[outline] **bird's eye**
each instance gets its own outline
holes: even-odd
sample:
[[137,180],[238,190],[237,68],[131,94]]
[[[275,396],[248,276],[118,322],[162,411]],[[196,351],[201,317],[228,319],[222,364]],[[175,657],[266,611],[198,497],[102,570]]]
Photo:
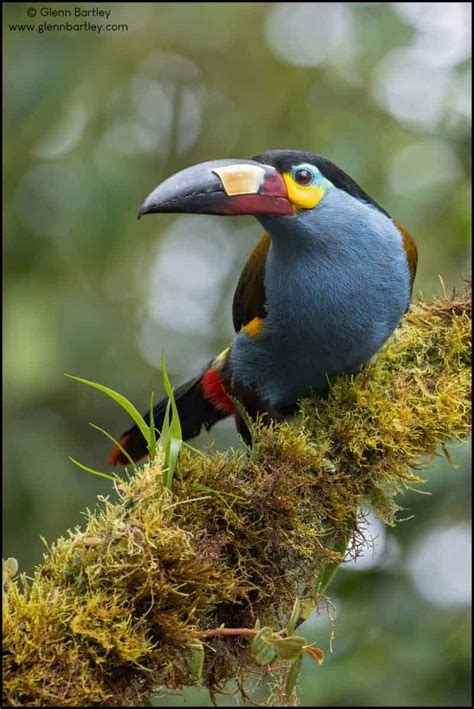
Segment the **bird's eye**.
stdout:
[[315,171],[313,167],[309,165],[303,165],[297,167],[293,169],[292,174],[293,180],[298,184],[302,186],[310,186],[314,181],[316,177]]

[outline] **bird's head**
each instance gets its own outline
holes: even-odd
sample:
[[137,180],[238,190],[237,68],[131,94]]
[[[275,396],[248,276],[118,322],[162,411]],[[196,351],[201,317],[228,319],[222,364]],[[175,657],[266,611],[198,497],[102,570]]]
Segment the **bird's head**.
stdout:
[[260,219],[270,218],[297,219],[311,211],[316,214],[319,207],[323,204],[327,194],[334,188],[341,189],[355,198],[375,206],[384,212],[345,172],[321,156],[300,151],[274,150],[256,156],[250,160],[228,159],[211,161],[198,164],[180,171],[164,181],[147,197],[140,209],[139,216],[150,213],[182,213],[211,214],[227,216],[252,215]]
[[240,215],[253,215],[261,222],[283,260],[290,256],[298,258],[310,251],[326,257],[332,263],[331,272],[335,274],[334,264],[347,275],[352,266],[360,268],[370,280],[371,272],[377,282],[393,282],[393,270],[399,268],[405,282],[408,270],[411,285],[416,272],[417,252],[413,238],[343,170],[322,156],[302,151],[274,150],[257,155],[250,160],[227,159],[204,162],[185,169],[166,179],[147,197],[139,211],[139,216],[150,213],[187,213],[231,216]]

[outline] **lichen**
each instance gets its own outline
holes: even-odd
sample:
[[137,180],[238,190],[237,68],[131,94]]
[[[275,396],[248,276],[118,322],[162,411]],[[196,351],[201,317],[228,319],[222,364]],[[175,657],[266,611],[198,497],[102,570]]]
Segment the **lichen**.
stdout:
[[[413,304],[399,329],[381,353],[359,375],[336,380],[327,397],[303,400],[299,417],[286,423],[255,426],[253,451],[207,452],[203,455],[182,449],[171,492],[163,486],[161,456],[116,485],[117,500],[101,499],[100,510],[88,514],[84,529],[75,529],[49,547],[31,582],[24,576],[7,580],[3,612],[3,706],[137,706],[158,687],[178,688],[197,683],[191,664],[192,642],[204,630],[221,626],[254,627],[257,617],[262,625],[278,626],[287,619],[296,597],[319,600],[314,580],[325,564],[341,561],[340,541],[352,538],[351,552],[355,555],[363,540],[358,510],[362,501],[368,502],[388,525],[397,522],[397,494],[422,481],[416,472],[452,438],[466,438],[470,425],[470,295]],[[207,637],[202,681],[214,692],[232,678],[240,680],[255,667],[248,637]]]

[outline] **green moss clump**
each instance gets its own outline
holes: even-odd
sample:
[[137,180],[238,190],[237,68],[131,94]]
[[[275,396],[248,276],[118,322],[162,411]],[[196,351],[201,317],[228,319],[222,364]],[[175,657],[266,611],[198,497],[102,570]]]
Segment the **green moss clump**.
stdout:
[[361,496],[370,502],[386,524],[394,524],[397,507],[393,495],[420,480],[412,471],[427,466],[442,444],[453,437],[462,439],[469,435],[471,423],[471,307],[470,292],[452,300],[441,299],[431,303],[418,302],[413,304],[395,334],[371,364],[348,385],[344,378],[337,380],[332,387],[331,396],[325,400],[308,399],[301,403],[305,429],[313,442],[320,446],[328,446],[328,456],[349,495]]
[[[118,501],[103,499],[100,511],[88,514],[87,524],[53,543],[31,580],[8,581],[4,600],[3,639],[3,705],[8,706],[137,706],[158,687],[179,688],[197,682],[192,672],[190,643],[203,630],[220,627],[253,627],[258,617],[262,625],[281,627],[287,620],[296,596],[316,599],[315,578],[327,562],[341,561],[340,543],[351,536],[360,543],[358,507],[365,499],[388,524],[396,522],[396,493],[421,480],[413,470],[421,466],[451,437],[466,438],[470,423],[470,297],[415,304],[384,351],[358,376],[335,381],[327,398],[302,401],[300,417],[292,422],[255,427],[255,446],[250,455],[234,451],[197,455],[183,449],[171,492],[163,486],[160,458],[116,486]],[[233,677],[240,678],[254,666],[248,637],[207,638],[203,680],[212,690]]]

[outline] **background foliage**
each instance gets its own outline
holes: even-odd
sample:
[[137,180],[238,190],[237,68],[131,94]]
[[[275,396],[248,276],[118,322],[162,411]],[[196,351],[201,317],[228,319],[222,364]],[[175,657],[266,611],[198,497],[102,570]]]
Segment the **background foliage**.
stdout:
[[[260,232],[252,218],[231,220],[189,216],[150,217],[137,224],[135,215],[144,197],[165,176],[189,164],[217,157],[246,157],[275,147],[313,150],[337,162],[416,236],[420,259],[414,294],[428,297],[440,290],[439,273],[449,290],[468,275],[470,207],[470,3],[104,3],[99,7],[112,10],[110,19],[89,21],[128,25],[128,30],[107,33],[14,31],[12,23],[63,22],[57,18],[26,17],[27,3],[5,3],[4,8],[5,68],[4,411],[4,556],[17,556],[21,569],[30,571],[42,556],[40,533],[50,540],[81,521],[81,512],[110,486],[72,467],[68,455],[106,471],[107,443],[86,424],[93,420],[117,435],[128,425],[123,413],[105,398],[64,378],[65,371],[117,388],[144,409],[152,389],[161,396],[160,356],[164,347],[172,381],[177,385],[226,345],[231,335],[230,303],[237,276]],[[452,471],[442,459],[426,472],[428,496],[412,493],[403,500],[409,520],[387,531],[368,514],[375,549],[340,572],[331,590],[337,617],[335,653],[321,669],[305,668],[301,703],[330,706],[379,705],[461,706],[470,704],[468,448],[455,445],[451,453],[460,467]],[[241,444],[225,421],[196,442],[221,448]],[[326,616],[307,620],[308,632],[327,650],[331,630]],[[194,692],[157,703],[208,705],[207,694]]]

